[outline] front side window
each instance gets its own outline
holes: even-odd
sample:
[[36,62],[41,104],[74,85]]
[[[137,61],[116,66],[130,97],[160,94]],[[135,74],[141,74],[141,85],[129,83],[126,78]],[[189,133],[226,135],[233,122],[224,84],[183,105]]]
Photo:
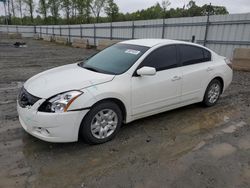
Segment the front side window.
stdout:
[[176,46],[174,45],[171,45],[167,46],[161,47],[150,53],[141,64],[139,67],[140,68],[144,66],[154,67],[157,70],[155,71],[159,71],[176,67],[178,66],[177,55]]
[[211,59],[211,53],[208,51],[202,48],[194,46],[188,45],[179,45],[180,54],[181,58],[181,62],[183,66],[188,65],[190,65],[204,62],[212,60]]
[[89,70],[107,74],[112,74],[116,75],[124,73],[150,48],[142,46],[127,44],[117,44],[110,47],[109,47],[83,62],[78,65]]

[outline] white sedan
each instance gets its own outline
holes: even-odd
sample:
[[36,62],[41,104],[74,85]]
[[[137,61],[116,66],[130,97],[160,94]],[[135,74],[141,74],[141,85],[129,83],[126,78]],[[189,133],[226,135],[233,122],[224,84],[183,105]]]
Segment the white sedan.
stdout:
[[221,95],[231,82],[233,73],[231,62],[224,57],[218,55],[214,52],[202,46],[196,44],[172,40],[154,39],[142,39],[122,42],[107,48],[93,56],[80,62],[59,67],[41,73],[31,78],[25,83],[19,94],[17,105],[20,123],[25,130],[32,135],[40,139],[50,142],[76,142],[81,135],[87,143],[98,144],[106,142],[112,139],[118,132],[122,123],[128,123],[137,119],[152,115],[194,103],[202,102],[207,106],[211,106],[215,105]]

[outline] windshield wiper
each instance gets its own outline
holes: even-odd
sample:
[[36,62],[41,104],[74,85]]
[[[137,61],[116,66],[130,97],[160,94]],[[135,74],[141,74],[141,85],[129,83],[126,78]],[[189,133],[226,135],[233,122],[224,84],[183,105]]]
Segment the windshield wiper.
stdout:
[[84,68],[88,70],[96,72],[100,72],[100,71],[92,67],[87,67],[81,66]]
[[80,66],[82,68],[95,72],[106,74],[115,75],[115,73],[101,70],[98,69],[93,67],[90,67],[84,64],[84,62],[80,62],[79,64],[78,62],[78,66]]

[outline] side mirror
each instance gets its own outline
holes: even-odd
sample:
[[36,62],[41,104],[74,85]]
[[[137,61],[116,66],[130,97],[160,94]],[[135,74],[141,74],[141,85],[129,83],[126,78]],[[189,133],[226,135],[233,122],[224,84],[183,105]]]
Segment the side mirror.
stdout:
[[149,67],[145,66],[143,67],[139,69],[138,69],[136,73],[140,76],[152,76],[156,74],[156,69],[152,67]]

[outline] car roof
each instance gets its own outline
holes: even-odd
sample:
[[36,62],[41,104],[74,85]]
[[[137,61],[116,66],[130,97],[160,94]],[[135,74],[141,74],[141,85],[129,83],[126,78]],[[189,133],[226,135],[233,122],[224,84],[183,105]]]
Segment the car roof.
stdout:
[[186,44],[198,46],[203,47],[203,46],[193,43],[176,40],[164,39],[136,39],[134,40],[129,40],[121,42],[119,43],[123,44],[127,44],[138,45],[147,47],[151,47],[150,48],[157,45],[166,44],[166,45],[173,44]]

